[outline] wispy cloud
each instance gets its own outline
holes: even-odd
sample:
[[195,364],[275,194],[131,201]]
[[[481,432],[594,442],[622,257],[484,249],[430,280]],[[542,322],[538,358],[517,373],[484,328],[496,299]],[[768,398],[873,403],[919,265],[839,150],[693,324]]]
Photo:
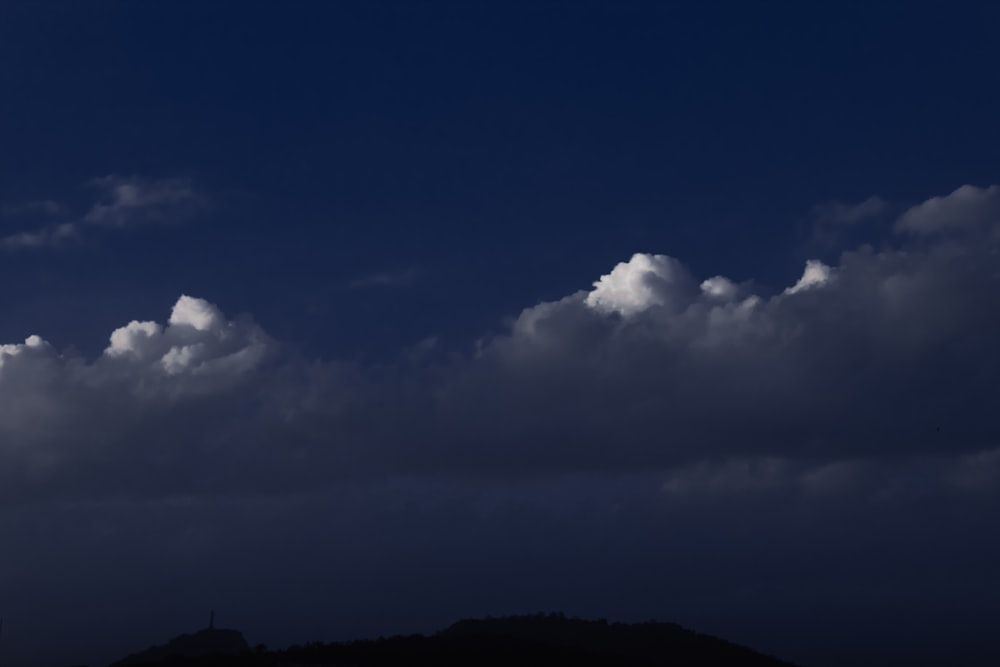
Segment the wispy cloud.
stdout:
[[[110,175],[93,181],[89,184],[99,192],[99,197],[82,215],[68,216],[63,222],[50,224],[0,237],[0,246],[9,250],[34,249],[54,246],[82,235],[87,228],[119,229],[146,224],[160,224],[188,219],[206,207],[208,199],[196,190],[190,181],[185,179],[148,179]],[[7,216],[44,215],[51,217],[66,214],[67,208],[52,199],[0,206],[0,214]]]
[[63,212],[63,207],[55,201],[49,200],[38,200],[16,204],[7,204],[0,206],[0,216],[39,215],[56,215]]
[[12,250],[34,248],[55,245],[78,235],[79,231],[79,223],[69,222],[44,227],[33,231],[21,232],[9,235],[0,239],[0,243],[4,247]]
[[104,193],[104,200],[94,204],[81,220],[86,224],[108,227],[122,227],[153,222],[163,222],[180,217],[186,217],[204,205],[205,201],[202,195],[196,192],[190,181],[183,179],[148,180],[115,176],[108,176],[93,181],[93,185]]
[[414,269],[403,270],[377,273],[351,280],[345,286],[350,289],[358,289],[378,287],[405,287],[413,284],[418,276],[418,272]]
[[830,248],[840,244],[845,234],[860,225],[884,218],[890,211],[892,207],[889,202],[878,196],[871,196],[861,202],[853,204],[836,201],[823,203],[814,207],[810,212],[808,221],[811,243],[818,248]]

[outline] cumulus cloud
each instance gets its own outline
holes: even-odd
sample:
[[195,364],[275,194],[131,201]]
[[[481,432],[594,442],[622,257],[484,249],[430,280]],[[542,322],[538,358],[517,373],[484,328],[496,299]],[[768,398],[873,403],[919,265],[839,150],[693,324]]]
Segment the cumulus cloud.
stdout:
[[146,364],[164,371],[169,375],[190,374],[196,375],[219,372],[238,375],[251,369],[259,362],[266,348],[266,340],[261,333],[253,329],[242,329],[234,323],[227,322],[219,309],[205,300],[182,295],[174,305],[166,328],[153,321],[133,321],[111,333],[109,346],[105,349],[104,356],[111,359],[123,359],[135,364]]
[[[22,344],[0,345],[0,484],[7,499],[48,489],[118,489],[131,486],[169,460],[186,467],[213,440],[238,430],[235,420],[250,424],[259,387],[255,377],[275,345],[258,326],[247,320],[227,320],[215,306],[204,300],[182,295],[166,324],[133,321],[113,331],[107,349],[92,361],[57,349],[35,334]],[[124,478],[115,482],[113,472],[120,467]]]
[[[950,423],[946,447],[957,454],[997,447],[987,397],[1000,394],[998,359],[990,351],[1000,335],[997,296],[1000,279],[995,227],[978,208],[968,213],[979,221],[960,244],[952,239],[915,243],[903,228],[893,244],[877,251],[868,245],[843,253],[835,264],[809,260],[800,279],[774,294],[750,293],[722,275],[698,280],[677,258],[639,253],[595,282],[593,289],[525,309],[508,332],[478,346],[478,364],[456,370],[453,385],[439,388],[436,418],[447,425],[463,463],[503,469],[517,462],[529,468],[670,467],[692,461],[760,457],[879,458],[895,454],[916,455],[946,446],[933,430],[938,422]],[[906,221],[929,209],[926,202],[903,214]]]
[[808,260],[802,276],[795,284],[784,291],[788,294],[794,294],[801,291],[818,287],[825,285],[831,281],[832,277],[832,271],[830,267],[817,260]]
[[596,311],[607,313],[614,312],[626,317],[654,307],[669,307],[673,301],[682,298],[685,291],[689,290],[690,276],[677,260],[668,256],[637,253],[627,262],[619,263],[611,272],[594,283],[594,289],[586,296],[585,304]]
[[730,300],[738,293],[738,287],[732,281],[722,276],[714,276],[703,281],[700,286],[702,292],[712,297],[722,300]]
[[[998,448],[989,400],[1000,393],[1000,360],[991,352],[1000,335],[996,236],[985,218],[962,238],[914,237],[902,227],[894,245],[878,250],[865,246],[843,253],[835,264],[810,260],[788,287],[764,291],[720,275],[696,276],[680,260],[661,254],[636,254],[594,281],[592,288],[526,308],[504,332],[481,339],[474,353],[408,357],[395,368],[366,369],[351,363],[285,358],[279,365],[263,363],[275,344],[252,322],[228,319],[215,305],[186,295],[178,299],[166,323],[133,320],[112,331],[107,349],[95,361],[68,356],[37,339],[2,348],[0,374],[6,456],[31,451],[36,471],[57,469],[73,433],[75,456],[110,447],[135,464],[177,459],[179,450],[196,459],[204,448],[228,453],[211,465],[240,460],[239,469],[206,467],[202,473],[224,486],[320,484],[346,475],[435,473],[514,475],[572,471],[686,470],[691,466],[733,466],[737,460],[776,479],[811,467],[802,488],[833,489],[852,476],[837,463],[932,455],[967,457]],[[692,476],[721,488],[736,472]],[[942,208],[924,203],[906,212],[901,220]],[[148,442],[146,447],[123,445],[127,439]],[[185,478],[178,461],[173,480]]]

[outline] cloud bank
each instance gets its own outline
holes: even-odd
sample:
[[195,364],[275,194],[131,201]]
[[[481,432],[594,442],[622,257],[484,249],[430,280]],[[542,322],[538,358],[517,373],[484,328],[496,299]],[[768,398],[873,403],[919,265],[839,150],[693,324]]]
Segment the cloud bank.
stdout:
[[[673,618],[725,636],[786,645],[828,646],[832,626],[861,638],[891,615],[906,647],[913,632],[941,632],[940,617],[901,618],[906,608],[958,610],[945,634],[956,644],[988,637],[1000,549],[991,520],[1000,509],[1000,448],[993,404],[1000,391],[999,218],[991,212],[993,189],[964,188],[903,211],[890,244],[849,249],[835,261],[808,260],[785,284],[765,288],[741,277],[694,273],[675,257],[640,252],[599,273],[589,288],[525,308],[507,327],[451,354],[404,355],[397,365],[364,366],[348,361],[303,359],[248,317],[233,317],[208,300],[182,294],[158,321],[111,322],[106,347],[92,359],[52,346],[41,331],[0,347],[0,541],[19,547],[0,551],[0,581],[11,609],[45,609],[23,633],[44,644],[54,620],[72,628],[79,615],[148,609],[149,591],[135,582],[161,581],[156,602],[174,624],[187,624],[192,603],[212,609],[220,598],[244,610],[234,624],[254,633],[254,608],[290,608],[295,628],[326,615],[331,597],[350,601],[343,627],[385,627],[384,598],[397,598],[399,631],[430,630],[459,616],[556,608],[588,616]],[[257,633],[270,644],[316,639],[327,627],[268,638],[268,621],[257,620]],[[812,634],[787,631],[793,621]]]
[[181,295],[165,324],[135,320],[113,330],[103,355],[90,361],[55,350],[38,336],[0,348],[1,427],[7,499],[45,489],[211,492],[332,484],[351,475],[472,475],[504,477],[606,471],[661,471],[673,491],[732,481],[734,489],[779,477],[804,489],[829,488],[893,461],[941,460],[939,479],[981,490],[996,472],[995,462],[974,475],[972,461],[994,461],[999,445],[989,402],[1000,393],[1000,366],[994,341],[1000,340],[1000,243],[996,188],[964,187],[906,210],[897,221],[895,244],[877,249],[867,246],[844,252],[832,267],[811,259],[792,285],[766,292],[725,276],[696,277],[676,257],[638,253],[594,281],[593,288],[524,309],[507,331],[482,339],[473,353],[371,370],[346,362],[304,361],[286,353],[253,321],[227,319],[219,308],[201,299]]

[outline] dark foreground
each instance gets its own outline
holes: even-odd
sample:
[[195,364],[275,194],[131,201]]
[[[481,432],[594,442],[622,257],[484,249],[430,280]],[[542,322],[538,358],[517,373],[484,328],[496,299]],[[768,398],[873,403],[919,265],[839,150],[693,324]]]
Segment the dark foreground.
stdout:
[[414,635],[341,643],[313,643],[272,652],[261,646],[249,648],[239,632],[231,630],[207,629],[192,635],[183,635],[168,643],[128,657],[112,665],[166,664],[266,667],[307,665],[342,666],[394,666],[431,665],[472,667],[480,665],[572,665],[576,666],[651,665],[678,667],[721,665],[735,667],[789,667],[793,664],[717,638],[693,632],[673,624],[661,623],[624,624],[566,618],[558,614],[461,621],[432,636]]

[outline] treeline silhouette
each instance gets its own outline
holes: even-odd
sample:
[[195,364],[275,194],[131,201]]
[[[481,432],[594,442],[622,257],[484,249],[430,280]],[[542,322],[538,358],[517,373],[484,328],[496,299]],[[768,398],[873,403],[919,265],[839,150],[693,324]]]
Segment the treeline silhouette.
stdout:
[[[674,624],[653,622],[627,624],[569,618],[561,614],[537,614],[461,621],[433,635],[412,635],[334,643],[315,642],[272,651],[262,645],[226,654],[219,652],[197,656],[163,653],[170,645],[130,656],[115,665],[133,665],[142,664],[235,667],[366,667],[432,665],[444,667],[574,665],[578,667],[642,666],[699,667],[722,665],[733,667],[795,667],[791,664],[721,639],[691,631]],[[235,631],[204,630],[198,634]]]

